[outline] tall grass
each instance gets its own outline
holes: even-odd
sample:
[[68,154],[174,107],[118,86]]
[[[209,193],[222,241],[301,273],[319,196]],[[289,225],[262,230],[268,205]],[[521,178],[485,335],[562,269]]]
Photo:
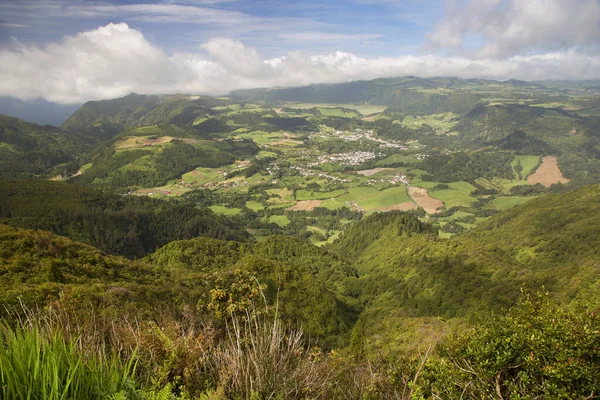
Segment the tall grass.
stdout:
[[105,399],[112,394],[125,390],[133,389],[133,382],[131,378],[135,370],[134,357],[123,362],[116,354],[108,355],[104,354],[84,355],[77,347],[77,341],[65,339],[62,334],[44,329],[38,326],[21,326],[11,327],[4,322],[0,322],[0,379],[2,399],[22,400]]
[[215,327],[190,310],[178,316],[156,313],[153,321],[108,317],[92,309],[72,311],[50,308],[43,310],[22,309],[12,311],[12,318],[0,319],[0,399],[31,400],[110,399],[114,400],[251,399],[405,399],[413,397],[412,389],[420,372],[420,359],[396,364],[364,362],[339,353],[323,354],[319,348],[307,347],[301,329],[285,327],[276,310],[258,309],[253,305],[244,312],[228,315],[223,327]]
[[227,339],[218,347],[213,350],[212,359],[219,377],[219,382],[230,396],[242,398],[285,399],[322,398],[333,384],[331,370],[327,368],[325,358],[318,349],[304,349],[303,344],[303,335],[301,330],[285,328],[278,317],[268,318],[260,313],[248,311],[240,316],[233,316],[227,328]]

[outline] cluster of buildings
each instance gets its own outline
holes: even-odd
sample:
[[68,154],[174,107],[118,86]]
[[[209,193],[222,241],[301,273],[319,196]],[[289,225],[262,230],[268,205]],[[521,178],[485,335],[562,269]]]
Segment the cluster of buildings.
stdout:
[[397,148],[403,150],[408,150],[408,148],[403,144],[393,141],[389,141],[375,136],[373,130],[365,130],[358,128],[351,132],[338,130],[328,133],[329,135],[334,137],[339,138],[350,141],[356,141],[365,139],[379,143],[381,148]]
[[404,175],[398,175],[388,178],[382,178],[378,180],[376,179],[371,179],[368,181],[368,185],[372,185],[378,182],[378,181],[382,183],[388,182],[394,185],[400,184],[409,185],[410,183],[409,178]]
[[349,165],[349,166],[362,164],[377,157],[381,156],[381,154],[375,154],[374,152],[366,151],[356,151],[358,152],[343,153],[324,155],[318,156],[318,161],[307,164],[307,167],[312,167],[326,163],[338,163],[341,165]]

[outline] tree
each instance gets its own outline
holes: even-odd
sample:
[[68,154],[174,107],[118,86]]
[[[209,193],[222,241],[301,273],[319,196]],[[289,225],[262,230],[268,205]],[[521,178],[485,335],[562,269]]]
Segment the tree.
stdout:
[[439,356],[428,364],[428,383],[433,393],[444,398],[465,398],[536,399],[592,398],[600,392],[600,381],[597,373],[600,369],[600,319],[597,314],[581,307],[571,310],[566,310],[553,304],[546,293],[533,296],[523,292],[519,301],[505,316],[492,319],[481,326],[446,344],[442,349]]

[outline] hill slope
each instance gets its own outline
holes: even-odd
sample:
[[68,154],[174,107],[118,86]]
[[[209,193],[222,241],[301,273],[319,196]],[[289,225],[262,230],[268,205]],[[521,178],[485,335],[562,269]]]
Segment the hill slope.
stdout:
[[48,177],[58,175],[66,175],[74,172],[78,169],[77,160],[82,154],[92,149],[94,142],[76,133],[66,132],[58,128],[47,125],[43,126],[0,114],[0,178],[7,178],[16,179],[31,177]]
[[[48,232],[9,227],[0,223],[0,302],[10,307],[24,304],[29,307],[50,304],[77,312],[90,313],[89,306],[103,313],[128,313],[133,316],[146,315],[159,308],[164,312],[181,312],[186,307],[194,309],[221,325],[231,312],[243,312],[254,307],[261,308],[278,304],[278,315],[289,324],[303,326],[306,333],[315,340],[324,340],[323,344],[336,347],[345,345],[348,340],[343,338],[356,320],[357,309],[351,305],[352,299],[339,292],[334,285],[355,275],[353,269],[333,256],[304,242],[292,238],[278,237],[255,246],[207,238],[200,238],[184,241],[174,241],[142,260],[135,262],[108,255],[94,248]],[[312,258],[320,259],[320,267],[310,266],[302,261]],[[284,255],[273,250],[282,247],[288,249]],[[264,291],[265,305],[262,300],[261,291]]]
[[597,293],[600,281],[600,184],[586,187],[564,194],[541,197],[493,217],[472,231],[448,240],[441,240],[414,217],[402,214],[375,215],[365,218],[343,234],[330,248],[332,252],[346,256],[360,274],[356,289],[366,307],[360,318],[367,336],[380,337],[381,343],[390,343],[408,319],[426,318],[430,325],[439,315],[448,318],[458,316],[467,317],[477,310],[500,310],[507,307],[515,301],[522,285],[535,290],[543,286],[565,304],[579,297],[591,305],[600,305]]
[[37,180],[14,181],[0,180],[0,223],[21,227],[48,230],[97,247],[110,253],[134,258],[141,257],[174,240],[187,239],[199,236],[206,236],[223,239],[246,241],[250,237],[243,228],[235,225],[230,219],[213,214],[209,209],[198,209],[192,204],[180,204],[151,199],[146,197],[112,195],[66,183]]
[[87,136],[102,140],[110,139],[117,134],[126,130],[148,125],[164,124],[190,125],[198,116],[213,113],[210,108],[221,105],[227,104],[227,102],[211,98],[201,98],[197,96],[177,95],[138,95],[133,93],[122,98],[102,101],[91,101],[86,103],[62,124],[60,128],[73,132],[81,132]]

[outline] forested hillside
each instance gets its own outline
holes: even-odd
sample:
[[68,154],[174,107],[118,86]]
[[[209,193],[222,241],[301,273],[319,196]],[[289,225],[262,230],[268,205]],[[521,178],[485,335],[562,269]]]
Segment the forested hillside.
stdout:
[[342,234],[339,240],[330,246],[329,250],[347,259],[357,270],[360,277],[357,291],[365,309],[361,315],[359,322],[367,338],[378,339],[374,346],[392,342],[407,317],[415,319],[416,323],[423,323],[419,318],[436,318],[468,317],[479,311],[500,311],[515,302],[523,286],[535,291],[545,288],[558,300],[566,304],[580,298],[592,308],[600,306],[600,298],[596,295],[600,282],[600,266],[598,250],[600,246],[600,185],[586,187],[563,195],[546,196],[493,217],[472,231],[448,240],[440,240],[430,227],[412,216],[404,214],[377,214],[364,219]]
[[41,177],[48,178],[56,176],[67,176],[76,172],[82,155],[92,150],[96,142],[78,134],[78,132],[70,133],[51,126],[43,126],[26,122],[16,118],[0,115],[0,178],[19,179],[34,177]]
[[87,243],[107,252],[132,258],[141,257],[174,240],[205,236],[229,240],[248,240],[249,236],[243,227],[237,226],[231,221],[206,209],[199,209],[190,204],[175,204],[147,198],[113,195],[71,184],[38,180],[20,181],[0,180],[0,223],[21,227],[48,230],[60,235],[67,236],[75,240]]
[[[355,224],[326,252],[298,239],[274,236],[261,243],[245,243],[204,238],[174,241],[141,260],[135,262],[108,255],[93,248],[50,233],[0,225],[1,282],[5,312],[18,312],[24,307],[52,305],[44,327],[72,339],[72,321],[76,321],[90,350],[102,345],[90,327],[107,338],[105,344],[140,363],[136,372],[124,370],[137,384],[121,391],[122,395],[150,397],[154,393],[186,393],[192,396],[219,392],[227,398],[255,393],[242,386],[262,371],[305,387],[298,392],[276,380],[255,387],[261,393],[285,393],[293,398],[345,396],[399,398],[412,389],[426,397],[439,396],[453,398],[461,393],[486,398],[490,393],[556,398],[594,391],[599,386],[592,373],[598,366],[598,317],[592,310],[599,306],[598,223],[589,217],[598,214],[600,186],[589,186],[570,193],[544,197],[494,217],[471,232],[446,241],[438,238],[431,226],[406,213],[374,214]],[[343,352],[325,354],[313,346],[309,353],[299,347],[299,342],[286,344],[284,337],[296,334],[283,326],[300,326],[307,335],[305,343]],[[222,358],[237,348],[236,358],[254,354],[254,364],[235,380],[229,374],[241,373],[241,359]],[[544,285],[550,296],[520,293],[522,284],[533,293]],[[269,367],[269,351],[289,364]],[[36,330],[35,314],[30,310],[28,317]],[[254,341],[254,347],[235,347]],[[140,340],[152,348],[138,348]],[[417,350],[421,346],[430,347],[424,353]],[[284,325],[270,324],[270,317]],[[470,384],[475,373],[481,379]],[[507,314],[499,307],[512,307]]]
[[227,104],[227,102],[211,98],[205,98],[185,96],[148,96],[133,93],[120,99],[103,101],[93,101],[85,104],[61,125],[62,129],[73,132],[80,132],[90,137],[106,140],[124,131],[146,125],[165,124],[174,123],[180,125],[191,124],[197,116],[206,113],[211,114],[210,107]]

